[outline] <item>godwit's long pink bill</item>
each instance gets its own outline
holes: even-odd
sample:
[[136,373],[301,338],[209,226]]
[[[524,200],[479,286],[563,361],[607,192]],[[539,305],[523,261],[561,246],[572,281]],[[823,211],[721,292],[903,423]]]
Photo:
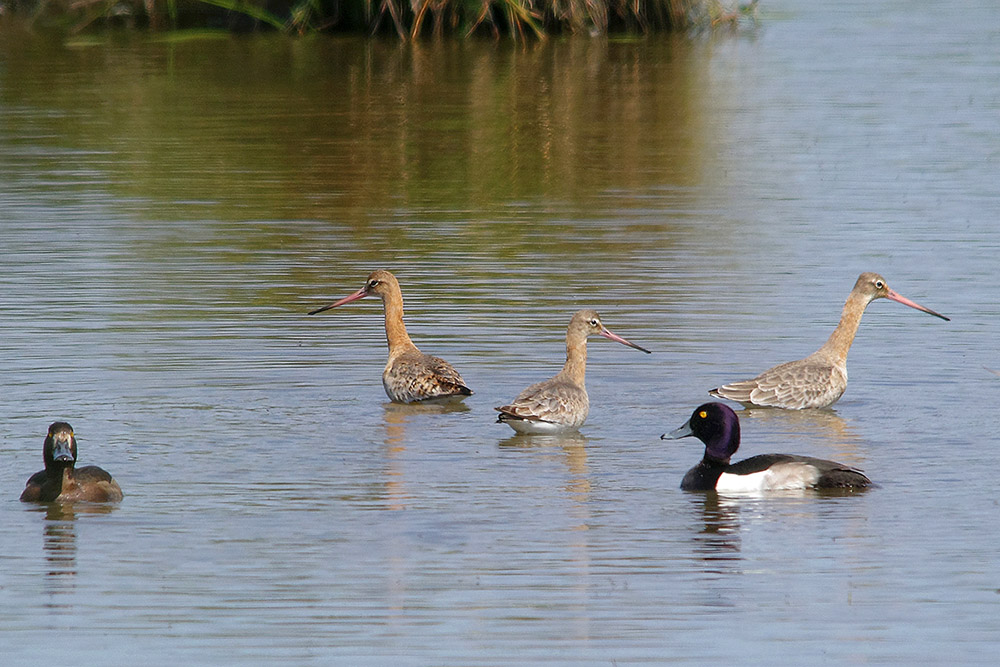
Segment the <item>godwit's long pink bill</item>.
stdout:
[[647,354],[651,354],[651,351],[642,347],[623,338],[604,328],[597,334],[613,341],[618,342],[627,346],[641,351]]
[[[900,295],[893,290],[886,287],[887,292],[884,297],[918,310],[932,315],[949,322],[951,319],[945,316],[904,297]],[[875,296],[872,300],[879,297]]]
[[809,357],[770,368],[754,378],[726,384],[711,390],[710,394],[749,405],[790,409],[821,408],[830,406],[842,396],[847,386],[847,355],[855,337],[863,313],[871,301],[881,298],[890,299],[947,321],[949,318],[899,295],[888,287],[883,277],[875,273],[867,272],[860,275],[845,304],[839,324],[825,344]]
[[373,295],[380,297],[383,303],[385,318],[385,328],[389,352],[389,358],[383,373],[383,385],[386,393],[393,402],[408,403],[426,400],[468,396],[473,393],[458,372],[447,362],[440,358],[420,352],[410,339],[403,321],[403,301],[398,281],[392,273],[382,270],[376,270],[371,273],[361,289],[331,304],[311,311],[312,315]]
[[365,286],[356,292],[333,303],[316,309],[307,313],[310,315],[314,315],[363,298],[369,294],[368,289],[368,285],[367,281]]

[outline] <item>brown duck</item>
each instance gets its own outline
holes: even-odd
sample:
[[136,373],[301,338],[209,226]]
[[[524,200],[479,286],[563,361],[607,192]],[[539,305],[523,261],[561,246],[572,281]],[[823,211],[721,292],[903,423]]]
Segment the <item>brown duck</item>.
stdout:
[[19,500],[29,502],[68,502],[77,501],[100,502],[117,502],[122,500],[123,494],[118,484],[108,472],[96,466],[75,467],[77,456],[77,444],[72,427],[67,422],[57,421],[50,425],[43,447],[44,469],[30,477]]

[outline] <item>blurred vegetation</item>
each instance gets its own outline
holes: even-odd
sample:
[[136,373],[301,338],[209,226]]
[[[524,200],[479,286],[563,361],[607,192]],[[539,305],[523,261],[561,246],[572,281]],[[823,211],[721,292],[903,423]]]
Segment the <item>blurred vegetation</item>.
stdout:
[[[273,31],[234,39],[200,39],[178,45],[148,38],[67,48],[52,39],[0,40],[0,190],[0,244],[2,248],[3,204],[21,200],[3,192],[40,192],[47,206],[97,206],[87,219],[107,216],[107,207],[141,220],[304,220],[339,225],[356,241],[388,251],[399,234],[426,249],[440,245],[444,228],[508,248],[515,241],[472,233],[483,219],[539,224],[549,220],[603,220],[612,211],[634,207],[638,221],[668,198],[674,211],[692,211],[691,194],[703,186],[705,175],[731,138],[719,124],[721,102],[709,80],[713,41],[669,33],[657,39],[547,39],[516,47],[486,39],[424,39],[404,44],[398,40],[336,35],[289,39]],[[518,232],[525,252],[568,242],[565,236]],[[372,220],[398,221],[399,215],[414,216],[409,225],[372,226]]]
[[0,0],[0,14],[24,18],[32,25],[78,33],[105,27],[174,31],[198,28],[215,28],[238,32],[274,30],[292,34],[323,32],[359,32],[396,34],[402,40],[444,35],[484,35],[496,37],[508,35],[516,39],[543,39],[548,35],[569,33],[596,34],[696,30],[754,20],[757,0],[739,6],[734,0]]

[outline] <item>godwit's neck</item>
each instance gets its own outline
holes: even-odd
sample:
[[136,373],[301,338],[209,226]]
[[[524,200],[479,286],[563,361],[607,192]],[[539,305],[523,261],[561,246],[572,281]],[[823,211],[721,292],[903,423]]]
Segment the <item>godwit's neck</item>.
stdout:
[[407,332],[403,319],[403,302],[401,294],[397,291],[386,295],[383,299],[385,318],[385,330],[390,356],[404,352],[410,349],[416,349]]
[[585,382],[585,376],[587,356],[587,352],[586,337],[574,336],[567,336],[566,350],[567,354],[566,361],[562,370],[560,376],[578,386],[583,387]]
[[838,360],[841,364],[845,364],[848,352],[856,335],[862,316],[870,300],[863,295],[852,292],[845,304],[839,324],[823,346],[820,351]]

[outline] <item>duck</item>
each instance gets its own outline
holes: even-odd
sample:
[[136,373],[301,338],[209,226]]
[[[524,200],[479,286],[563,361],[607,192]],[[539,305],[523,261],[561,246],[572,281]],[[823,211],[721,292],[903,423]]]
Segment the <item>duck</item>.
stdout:
[[384,390],[391,401],[403,404],[438,399],[461,399],[474,393],[453,366],[443,359],[421,352],[409,337],[403,319],[403,298],[398,280],[390,271],[376,270],[370,273],[361,289],[329,305],[310,311],[308,315],[314,315],[375,294],[382,300],[385,319],[385,329],[389,352],[388,359],[382,377]]
[[712,491],[738,493],[803,489],[861,489],[872,485],[871,480],[859,469],[833,461],[804,456],[785,454],[766,454],[754,456],[734,464],[729,462],[740,446],[740,426],[737,414],[726,405],[718,402],[708,402],[696,408],[687,422],[677,429],[662,435],[660,439],[676,439],[693,436],[705,443],[705,452],[702,461],[687,472],[682,481],[680,488],[687,491]]
[[36,473],[29,478],[19,500],[26,502],[71,502],[75,501],[98,502],[120,502],[123,498],[123,493],[119,485],[108,472],[97,466],[75,467],[77,459],[77,443],[72,426],[65,421],[57,421],[50,424],[43,446],[45,469]]
[[611,332],[603,324],[600,316],[594,309],[584,309],[575,313],[569,323],[566,336],[566,361],[561,371],[550,379],[531,385],[524,390],[509,404],[494,408],[498,413],[497,422],[507,424],[518,433],[529,434],[556,433],[575,430],[584,424],[589,413],[589,399],[585,386],[585,377],[587,354],[587,337],[599,335],[650,355],[650,351]]
[[864,311],[873,300],[884,298],[895,301],[947,321],[949,318],[904,297],[890,289],[882,276],[873,272],[861,273],[844,306],[839,324],[824,345],[808,357],[774,366],[751,379],[733,382],[708,390],[710,395],[734,401],[747,406],[770,407],[798,410],[829,407],[839,400],[847,388],[847,355],[856,335]]

